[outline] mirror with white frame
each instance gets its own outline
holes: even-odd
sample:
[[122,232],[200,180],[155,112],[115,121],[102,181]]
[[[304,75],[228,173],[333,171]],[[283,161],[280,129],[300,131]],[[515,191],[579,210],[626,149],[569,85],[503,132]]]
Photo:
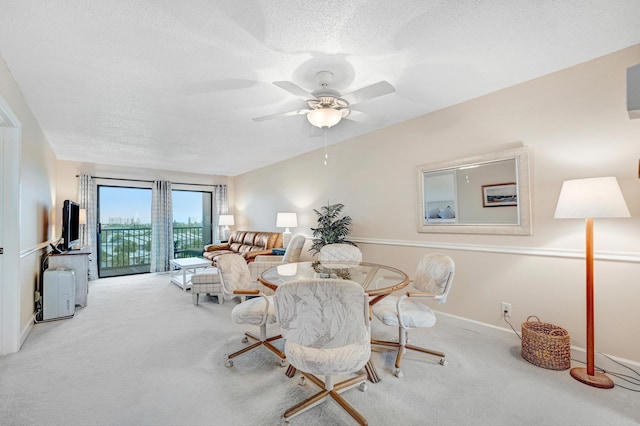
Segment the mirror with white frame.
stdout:
[[521,147],[472,157],[421,165],[417,167],[418,217],[418,232],[439,233],[492,234],[515,235],[531,235],[531,225],[528,148]]

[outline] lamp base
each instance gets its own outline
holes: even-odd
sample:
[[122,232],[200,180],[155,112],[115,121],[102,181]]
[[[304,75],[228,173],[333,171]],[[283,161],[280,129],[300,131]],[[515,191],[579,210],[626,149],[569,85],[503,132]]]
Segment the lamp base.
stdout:
[[283,232],[283,248],[285,248],[286,249],[291,239],[292,235],[292,234],[289,230],[289,228],[285,228],[287,229]]
[[585,384],[595,387],[605,389],[610,389],[614,387],[614,383],[609,377],[602,373],[598,372],[594,372],[594,375],[589,375],[586,368],[572,368],[570,371],[570,375],[575,379]]

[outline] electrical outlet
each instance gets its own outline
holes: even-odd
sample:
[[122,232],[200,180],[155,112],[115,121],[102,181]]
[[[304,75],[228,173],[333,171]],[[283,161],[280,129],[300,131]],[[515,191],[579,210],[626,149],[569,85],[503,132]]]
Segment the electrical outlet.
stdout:
[[510,303],[502,302],[501,305],[501,314],[502,314],[506,317],[511,317],[511,312],[512,306]]

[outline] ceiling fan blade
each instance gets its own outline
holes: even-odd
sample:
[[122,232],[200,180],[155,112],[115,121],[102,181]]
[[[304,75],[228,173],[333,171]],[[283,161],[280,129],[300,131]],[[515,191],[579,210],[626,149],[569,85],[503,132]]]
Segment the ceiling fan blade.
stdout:
[[312,99],[318,99],[314,95],[308,92],[300,87],[294,83],[290,81],[277,81],[272,83],[282,89],[306,101]]
[[381,81],[376,83],[343,95],[339,98],[346,100],[350,105],[354,105],[360,102],[378,97],[395,92],[395,88],[387,81]]
[[366,113],[359,111],[351,109],[349,114],[343,118],[350,120],[360,123],[370,125],[380,124],[381,120]]
[[281,117],[284,117],[296,115],[306,114],[310,111],[307,109],[300,109],[302,110],[298,110],[280,113],[268,115],[266,116],[256,117],[251,120],[258,122]]

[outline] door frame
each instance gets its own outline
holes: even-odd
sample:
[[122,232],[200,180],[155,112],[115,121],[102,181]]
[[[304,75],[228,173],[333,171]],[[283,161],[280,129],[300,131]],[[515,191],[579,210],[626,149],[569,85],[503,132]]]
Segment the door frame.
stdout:
[[0,355],[16,352],[20,349],[20,312],[21,308],[19,275],[20,265],[20,175],[21,149],[21,124],[4,98],[0,95],[0,164],[2,168],[0,175],[0,245],[3,249],[3,253],[0,257]]

